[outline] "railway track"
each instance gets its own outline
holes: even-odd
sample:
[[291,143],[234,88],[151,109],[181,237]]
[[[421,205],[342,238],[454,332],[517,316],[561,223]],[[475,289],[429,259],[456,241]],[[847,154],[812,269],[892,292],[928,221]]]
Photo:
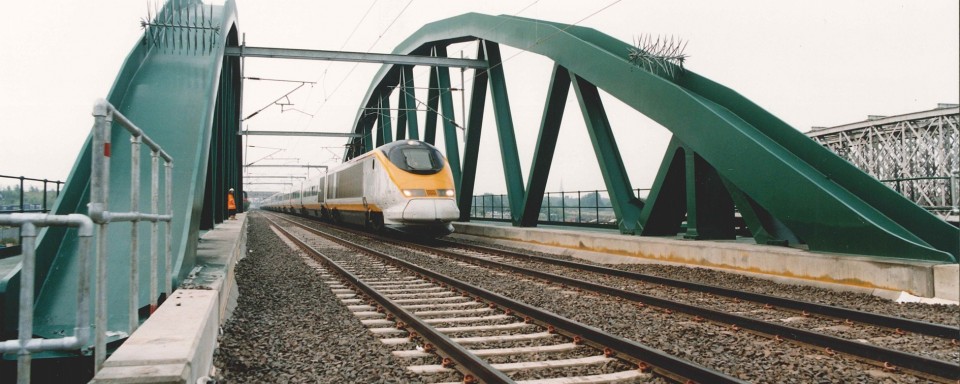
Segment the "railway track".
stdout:
[[[394,355],[413,362],[407,369],[439,380],[452,379],[456,382],[600,383],[605,382],[647,382],[654,376],[680,382],[688,380],[699,382],[737,383],[741,381],[682,359],[667,355],[630,340],[618,337],[454,279],[449,278],[374,250],[300,226],[296,228],[274,221],[286,237],[316,261],[315,265],[338,295],[373,333],[382,336],[381,342],[395,348]],[[341,259],[327,257],[309,244],[319,237],[364,252],[363,256]]]
[[[818,314],[831,323],[841,322],[840,328],[849,328],[855,324],[893,328],[892,332],[899,337],[906,335],[925,335],[939,345],[936,349],[955,353],[958,329],[946,326],[816,304],[796,301],[657,277],[642,275],[591,265],[547,258],[538,258],[496,249],[440,242],[444,249],[409,243],[394,239],[377,238],[383,241],[434,255],[452,258],[475,265],[525,274],[567,288],[586,290],[629,300],[640,305],[652,305],[670,314],[675,311],[685,313],[698,322],[706,320],[722,323],[734,330],[742,329],[779,341],[786,340],[808,347],[813,347],[828,355],[845,354],[870,363],[888,372],[904,372],[935,381],[952,382],[960,378],[960,366],[947,361],[869,344],[862,339],[851,340],[824,334],[820,331],[811,331],[785,326],[760,319],[742,316],[617,288],[579,279],[568,278],[544,271],[546,265],[576,270],[573,274],[605,274],[600,280],[616,278],[657,284],[679,290],[709,293],[711,300],[720,295],[734,301],[747,300],[762,304],[765,311],[773,311],[772,304],[782,310],[798,311],[803,319]],[[532,264],[525,267],[516,264]]]

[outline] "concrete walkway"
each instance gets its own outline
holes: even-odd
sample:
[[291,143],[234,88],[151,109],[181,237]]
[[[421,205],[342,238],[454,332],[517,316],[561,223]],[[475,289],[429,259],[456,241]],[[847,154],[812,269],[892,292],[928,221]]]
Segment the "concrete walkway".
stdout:
[[237,220],[228,220],[202,236],[197,252],[197,266],[165,302],[106,361],[103,368],[96,374],[92,383],[196,383],[211,374],[213,354],[220,326],[229,316],[236,303],[237,292],[233,266],[246,254],[246,214],[237,214]]

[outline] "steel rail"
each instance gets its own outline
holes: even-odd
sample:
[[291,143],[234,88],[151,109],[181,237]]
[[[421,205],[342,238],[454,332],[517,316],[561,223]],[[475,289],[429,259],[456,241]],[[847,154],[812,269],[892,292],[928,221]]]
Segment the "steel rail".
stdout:
[[671,374],[666,377],[678,376],[698,382],[707,383],[746,383],[728,375],[680,358],[675,357],[658,350],[625,338],[616,336],[594,327],[586,325],[476,286],[471,285],[356,243],[327,234],[286,218],[280,217],[308,231],[343,245],[373,255],[428,278],[442,283],[473,295],[477,298],[493,303],[520,315],[531,317],[545,325],[552,325],[559,331],[571,337],[578,336],[596,345],[612,349],[618,356],[631,357],[658,367]]
[[932,359],[909,353],[852,341],[818,333],[776,324],[665,299],[585,281],[516,266],[415,244],[409,246],[405,241],[404,246],[415,248],[422,247],[438,254],[476,263],[487,267],[507,270],[578,288],[685,313],[717,322],[730,324],[759,333],[783,337],[800,343],[832,350],[872,361],[895,364],[899,367],[917,372],[951,380],[960,380],[960,366],[942,360]]
[[[450,358],[455,361],[465,375],[471,375],[485,383],[511,383],[515,382],[504,373],[492,367],[484,360],[478,357],[465,348],[400,306],[368,285],[320,252],[293,235],[274,221],[267,218],[287,237],[303,250],[310,254],[340,275],[365,294],[377,302],[387,311],[416,331],[419,335],[433,344],[438,350],[441,356]],[[315,231],[309,231],[328,239],[335,240],[329,236]],[[303,226],[291,221],[302,228]]]
[[835,318],[844,319],[894,329],[898,328],[902,330],[930,336],[954,339],[960,339],[960,328],[945,325],[832,306],[756,293],[742,291],[716,286],[649,275],[582,263],[520,253],[477,245],[470,245],[442,240],[437,241],[445,246],[467,248],[514,258],[525,258],[547,263],[646,282],[659,284],[696,291],[715,294],[817,314]]

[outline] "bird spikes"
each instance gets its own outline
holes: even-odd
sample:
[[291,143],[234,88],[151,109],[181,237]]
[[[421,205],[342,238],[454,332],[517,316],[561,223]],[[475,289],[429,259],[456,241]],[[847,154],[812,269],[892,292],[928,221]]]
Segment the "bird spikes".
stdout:
[[667,37],[645,35],[635,39],[634,47],[629,48],[628,58],[630,62],[648,71],[674,78],[679,74],[683,73],[684,69],[683,65],[687,56],[684,52],[687,42],[673,36]]

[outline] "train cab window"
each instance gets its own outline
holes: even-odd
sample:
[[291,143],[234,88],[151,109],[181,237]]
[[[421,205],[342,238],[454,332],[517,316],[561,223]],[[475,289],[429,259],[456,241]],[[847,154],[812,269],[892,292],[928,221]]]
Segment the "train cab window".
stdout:
[[441,154],[435,148],[419,143],[414,144],[404,144],[395,146],[389,149],[387,155],[391,162],[399,168],[412,173],[421,174],[434,174],[442,170],[444,163]]

